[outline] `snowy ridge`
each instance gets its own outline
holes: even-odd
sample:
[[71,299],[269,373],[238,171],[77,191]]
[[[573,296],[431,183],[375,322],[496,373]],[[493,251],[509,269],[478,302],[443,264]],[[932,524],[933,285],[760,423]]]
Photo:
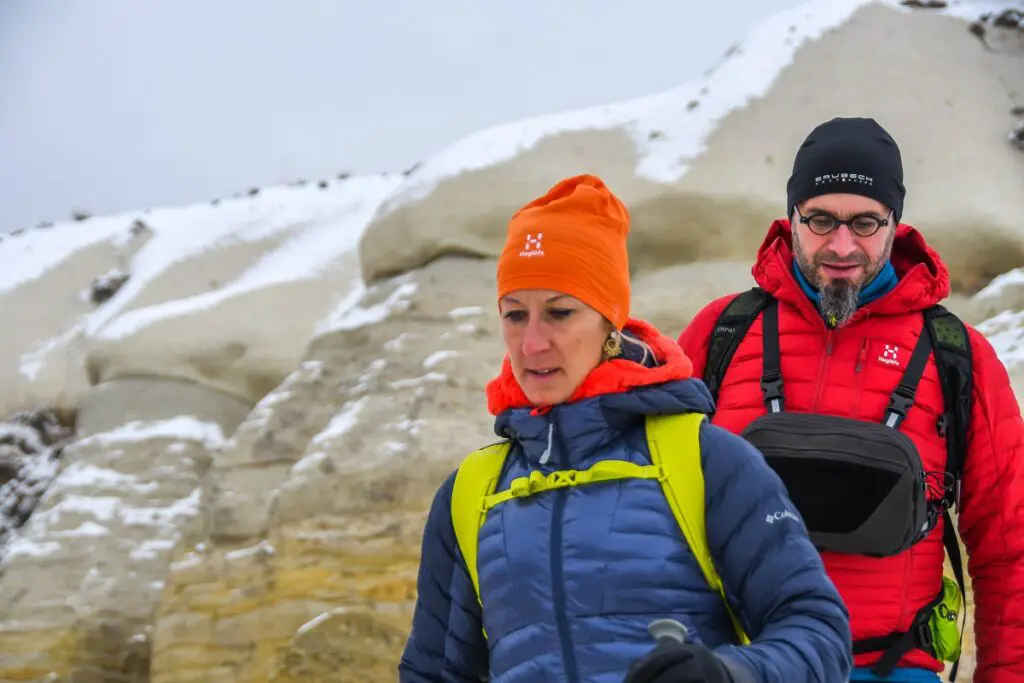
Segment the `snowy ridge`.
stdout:
[[997,9],[1001,3],[986,1],[953,2],[943,10],[910,10],[896,0],[814,0],[769,17],[724,56],[720,63],[699,78],[662,93],[618,103],[531,118],[488,128],[454,143],[423,163],[382,206],[382,214],[427,197],[442,180],[500,163],[537,145],[543,138],[563,132],[620,128],[632,136],[640,158],[636,174],[656,182],[674,183],[687,172],[689,161],[705,151],[705,140],[727,114],[768,93],[777,76],[792,62],[798,48],[846,22],[856,10],[875,1],[903,11],[928,11],[972,21],[985,11]]
[[[133,260],[132,277],[113,300],[90,318],[85,331],[109,339],[130,333],[154,320],[184,314],[200,308],[211,308],[233,296],[270,285],[315,277],[340,256],[355,249],[364,229],[383,198],[397,184],[393,176],[353,178],[345,181],[334,192],[314,188],[266,190],[263,208],[254,201],[235,221],[214,215],[202,221],[182,210],[164,225],[156,215],[151,219],[164,239],[156,239],[147,244]],[[287,231],[288,237],[280,247],[266,254],[229,285],[213,291],[119,314],[151,279],[171,265],[222,240],[258,240]],[[207,207],[198,207],[208,214]]]
[[[0,295],[17,296],[17,287],[59,271],[63,262],[87,248],[105,244],[121,252],[121,265],[115,270],[128,276],[110,297],[95,306],[88,304],[88,289],[78,295],[86,305],[56,336],[39,338],[22,350],[17,372],[28,381],[35,381],[49,358],[83,338],[113,343],[153,324],[211,309],[232,299],[266,288],[322,278],[325,272],[347,257],[357,263],[356,249],[361,236],[381,201],[399,185],[400,174],[352,177],[326,185],[266,188],[251,196],[217,202],[114,215],[34,229],[0,241],[0,262],[11,265],[0,274]],[[242,272],[228,281],[210,284],[210,290],[169,299],[165,291],[153,302],[152,286],[171,269],[208,252],[247,245],[257,246],[264,252],[242,268]],[[355,289],[362,285],[357,276],[351,286]]]

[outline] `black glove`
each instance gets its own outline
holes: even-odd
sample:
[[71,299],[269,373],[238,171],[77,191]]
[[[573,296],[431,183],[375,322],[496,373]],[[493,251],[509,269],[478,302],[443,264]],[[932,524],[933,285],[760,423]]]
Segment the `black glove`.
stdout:
[[632,664],[623,683],[733,683],[733,680],[721,659],[708,648],[703,645],[663,639],[652,651]]

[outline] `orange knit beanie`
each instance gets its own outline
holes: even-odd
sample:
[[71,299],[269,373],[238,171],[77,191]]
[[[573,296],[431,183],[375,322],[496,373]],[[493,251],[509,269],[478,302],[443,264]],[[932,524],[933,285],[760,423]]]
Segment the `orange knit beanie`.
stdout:
[[514,291],[526,289],[548,289],[573,296],[597,310],[619,330],[629,318],[630,300],[630,282],[627,243],[629,216],[626,208],[598,176],[580,175],[560,181],[543,196],[527,204],[514,215],[509,223],[507,240],[498,262],[497,283],[499,299]]

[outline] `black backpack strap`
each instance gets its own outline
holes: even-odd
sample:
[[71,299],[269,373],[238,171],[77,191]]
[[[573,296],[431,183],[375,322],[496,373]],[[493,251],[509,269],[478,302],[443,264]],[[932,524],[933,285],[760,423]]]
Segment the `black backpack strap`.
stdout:
[[737,347],[756,318],[773,298],[768,292],[758,286],[737,295],[732,299],[719,316],[709,342],[708,352],[703,379],[716,403],[723,378]]
[[[964,574],[957,535],[949,510],[955,504],[959,506],[961,478],[968,445],[973,391],[973,360],[969,334],[965,324],[956,316],[939,304],[925,311],[925,327],[934,348],[938,373],[945,401],[945,410],[937,427],[940,434],[945,437],[947,448],[946,479],[944,483],[943,516],[943,542],[962,600],[963,621],[961,625],[961,643],[966,622],[966,596]],[[955,681],[959,659],[951,666],[950,681]]]
[[884,421],[885,425],[898,430],[901,426],[914,402],[918,385],[932,353],[933,347],[930,335],[922,332],[916,344],[899,383],[891,395]]
[[[969,336],[965,324],[942,306],[934,306],[924,312],[924,327],[899,385],[891,396],[885,423],[898,429],[914,400],[917,387],[930,354],[934,355],[944,399],[944,412],[937,424],[938,434],[946,439],[947,455],[943,486],[944,496],[929,513],[929,531],[941,514],[943,521],[943,544],[962,598],[962,611],[966,610],[965,579],[956,530],[948,509],[958,502],[960,482],[967,445],[972,393],[972,360]],[[887,677],[905,653],[916,647],[931,652],[932,640],[929,620],[942,595],[941,589],[939,595],[920,610],[907,631],[856,641],[853,648],[854,654],[886,650],[872,671],[880,677]],[[958,659],[951,668],[949,681],[954,682],[959,663]],[[961,627],[961,643],[966,622],[965,617]]]
[[947,484],[952,490],[947,501],[947,508],[959,502],[959,488],[967,447],[972,407],[973,381],[973,361],[969,335],[966,327],[960,319],[941,306],[937,305],[925,311],[925,327],[934,348],[938,373],[945,401],[945,411],[938,425],[939,434],[947,439]]
[[854,655],[875,652],[884,650],[883,655],[872,668],[872,673],[882,678],[888,677],[903,656],[908,652],[916,648],[934,654],[932,633],[929,624],[932,612],[942,598],[941,590],[936,597],[919,610],[907,631],[893,633],[886,635],[857,640],[853,642],[852,651]]
[[[853,643],[853,655],[884,650],[884,654],[871,669],[876,676],[884,678],[890,675],[901,658],[909,651],[916,648],[921,649],[934,655],[932,632],[929,623],[934,609],[944,596],[941,587],[938,595],[918,611],[908,631],[892,633],[887,635],[858,640]],[[963,569],[955,528],[947,510],[944,514],[943,544],[949,557],[954,576],[961,594],[963,618],[960,635],[961,643],[963,639],[963,630],[966,623],[966,599]],[[959,657],[952,665],[949,679],[951,683],[955,680],[959,663]]]
[[[943,512],[944,527],[943,536],[943,541],[946,552],[949,557],[951,567],[961,595],[961,608],[963,620],[960,631],[960,641],[962,645],[966,620],[967,600],[963,567],[956,530],[947,508]],[[952,665],[949,679],[951,683],[955,680],[959,664],[959,656]]]
[[770,413],[775,413],[784,411],[783,384],[781,373],[781,359],[779,335],[778,308],[778,301],[773,298],[765,309],[763,319],[763,365],[760,383],[765,405]]

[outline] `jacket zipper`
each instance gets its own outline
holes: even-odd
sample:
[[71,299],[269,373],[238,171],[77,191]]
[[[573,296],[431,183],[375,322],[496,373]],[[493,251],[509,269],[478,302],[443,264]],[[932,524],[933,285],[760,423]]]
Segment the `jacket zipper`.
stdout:
[[855,419],[859,412],[859,406],[861,395],[864,390],[863,384],[863,378],[860,374],[863,367],[866,356],[868,344],[868,339],[865,335],[857,357],[855,368],[855,392],[851,414]]
[[818,411],[827,373],[833,350],[834,336],[835,331],[831,328],[827,328],[825,346],[819,365],[816,381],[814,400],[812,406],[812,412]]
[[[564,510],[571,487],[557,489],[552,509],[552,514],[549,552],[551,567],[553,608],[562,651],[563,666],[567,683],[579,683],[579,671],[567,611],[564,578],[564,565],[563,526]],[[568,455],[559,431],[556,437],[558,445],[558,460],[563,470],[568,468],[567,460]],[[550,427],[554,434],[555,417],[552,411]]]

